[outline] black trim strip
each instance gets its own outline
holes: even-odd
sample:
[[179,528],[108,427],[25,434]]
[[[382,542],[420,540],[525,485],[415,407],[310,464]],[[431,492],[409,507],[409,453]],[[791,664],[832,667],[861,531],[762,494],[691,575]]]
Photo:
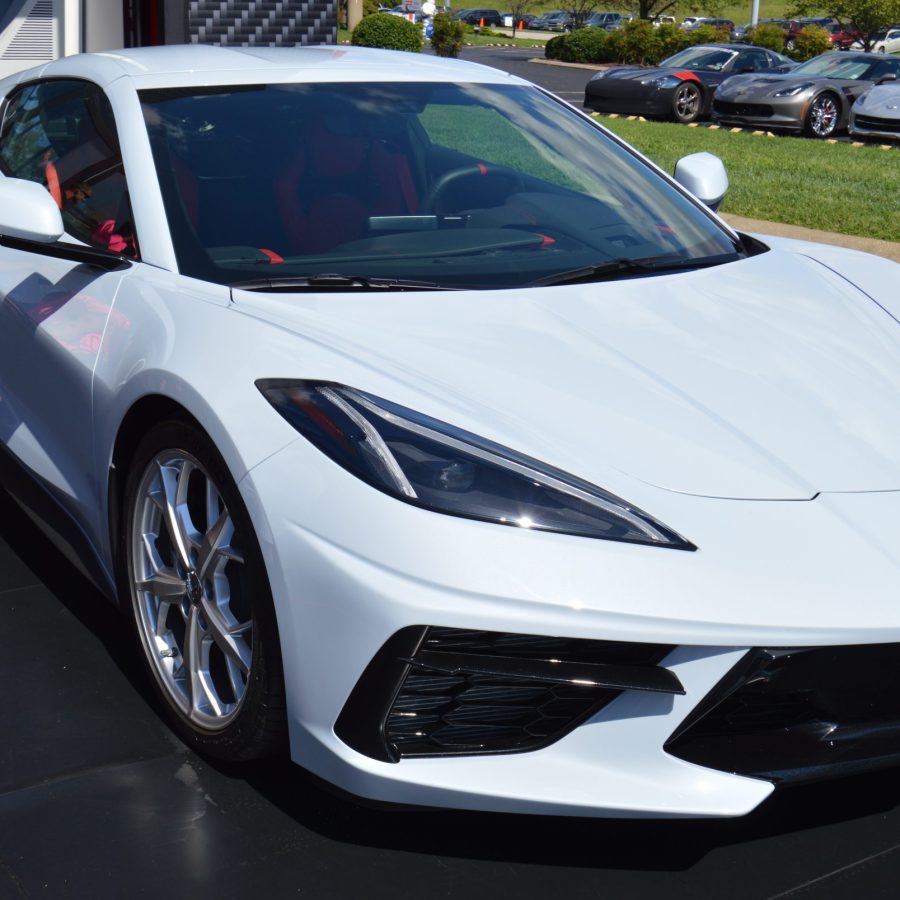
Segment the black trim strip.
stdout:
[[95,248],[60,242],[47,243],[0,235],[0,245],[13,249],[88,264],[109,271],[131,268],[133,261],[121,256],[117,255]]
[[334,731],[339,738],[355,750],[379,761],[397,763],[400,759],[399,750],[387,739],[385,722],[410,669],[407,659],[416,655],[428,630],[427,626],[410,626],[395,633],[374,656],[360,677],[335,724]]
[[685,691],[678,677],[671,671],[661,667],[545,660],[427,650],[420,650],[414,657],[402,660],[412,666],[449,674],[471,674],[518,678],[544,682],[608,688],[620,690],[634,690],[684,695]]

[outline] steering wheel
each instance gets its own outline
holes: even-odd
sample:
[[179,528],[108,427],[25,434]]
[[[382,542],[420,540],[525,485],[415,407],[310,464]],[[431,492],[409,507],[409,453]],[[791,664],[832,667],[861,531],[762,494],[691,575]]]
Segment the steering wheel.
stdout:
[[512,169],[479,163],[456,168],[446,172],[436,180],[420,205],[419,215],[433,214],[437,201],[453,183],[462,178],[473,177],[505,178],[511,182],[512,191],[521,184],[521,177],[519,173]]

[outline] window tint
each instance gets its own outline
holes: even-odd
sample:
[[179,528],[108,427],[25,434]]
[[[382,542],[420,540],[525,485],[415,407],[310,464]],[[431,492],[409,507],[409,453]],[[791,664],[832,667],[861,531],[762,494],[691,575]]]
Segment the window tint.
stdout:
[[4,175],[33,181],[45,186],[60,208],[66,232],[89,245],[134,257],[137,253],[126,181],[109,100],[98,87],[87,82],[55,80],[27,86],[13,94],[6,106],[0,131],[0,168]]
[[752,71],[761,71],[770,68],[770,60],[769,55],[762,51],[751,50],[741,52],[732,69],[736,71],[747,69],[752,69]]

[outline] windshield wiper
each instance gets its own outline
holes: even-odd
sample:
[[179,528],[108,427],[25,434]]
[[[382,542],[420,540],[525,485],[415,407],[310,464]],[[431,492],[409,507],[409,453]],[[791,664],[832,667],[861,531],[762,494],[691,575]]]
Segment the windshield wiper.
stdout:
[[230,288],[251,291],[285,292],[309,290],[396,290],[400,291],[411,290],[433,291],[440,290],[459,290],[459,288],[442,285],[434,282],[389,278],[324,273],[308,276],[287,276],[263,279],[255,279],[232,283]]
[[735,253],[692,259],[675,255],[640,258],[623,258],[608,260],[593,266],[586,266],[549,275],[528,283],[525,287],[538,287],[572,283],[600,281],[621,276],[638,275],[709,267],[740,258]]

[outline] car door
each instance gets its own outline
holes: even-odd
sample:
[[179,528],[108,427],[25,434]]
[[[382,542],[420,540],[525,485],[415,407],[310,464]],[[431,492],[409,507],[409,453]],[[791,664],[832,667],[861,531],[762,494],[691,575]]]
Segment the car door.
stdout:
[[111,327],[126,327],[111,309],[116,292],[137,253],[125,176],[111,106],[99,86],[80,80],[47,79],[15,88],[4,100],[0,128],[0,169],[2,175],[41,183],[59,205],[66,232],[60,241],[48,245],[0,236],[0,443],[42,486],[68,515],[62,522],[76,525],[76,533],[96,537],[100,520],[97,477],[93,469],[92,380],[104,332]]

